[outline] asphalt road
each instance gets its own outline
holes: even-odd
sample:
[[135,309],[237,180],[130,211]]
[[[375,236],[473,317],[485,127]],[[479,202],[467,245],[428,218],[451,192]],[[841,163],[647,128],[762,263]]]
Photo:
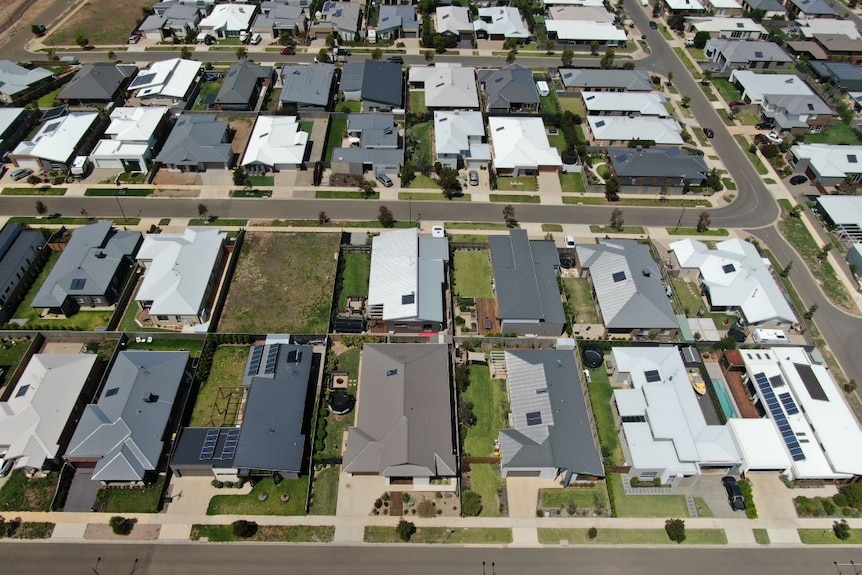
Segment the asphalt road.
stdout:
[[574,573],[599,573],[603,575],[686,575],[701,570],[708,573],[719,570],[736,575],[837,575],[853,573],[849,566],[840,572],[833,562],[846,563],[860,560],[860,553],[844,549],[693,549],[678,548],[658,549],[586,548],[570,549],[497,549],[408,547],[269,546],[207,545],[81,544],[3,543],[4,564],[13,566],[17,575],[79,575],[93,572],[99,575],[210,575],[216,570],[223,573],[296,573],[304,575],[343,573],[353,575],[462,575],[517,575],[540,572],[544,575],[570,575]]

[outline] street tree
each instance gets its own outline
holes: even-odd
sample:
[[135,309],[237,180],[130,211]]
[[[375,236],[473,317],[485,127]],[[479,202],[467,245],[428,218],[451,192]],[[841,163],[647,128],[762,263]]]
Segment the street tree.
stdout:
[[180,53],[181,59],[186,60],[191,59],[192,52],[190,48],[187,46],[183,46],[181,49]]
[[781,270],[780,275],[781,277],[786,278],[788,277],[791,270],[792,270],[793,264],[793,260],[790,260],[785,267]]
[[237,48],[235,53],[238,60],[242,60],[246,59],[248,55],[248,50],[243,46],[241,46]]
[[566,49],[562,51],[561,59],[563,66],[567,67],[571,66],[574,58],[574,51],[570,49]]
[[424,53],[424,57],[426,62],[433,62],[435,55],[435,51],[433,50],[425,50]]
[[620,185],[618,180],[616,176],[612,174],[606,179],[605,184],[605,192],[606,200],[610,202],[614,202],[619,201],[619,195]]
[[391,211],[385,206],[381,205],[378,212],[378,220],[382,226],[386,228],[390,228],[394,225],[395,221],[394,217]]
[[599,43],[597,40],[593,40],[590,44],[590,54],[593,56],[597,56],[599,53]]
[[625,221],[623,212],[620,208],[616,208],[611,212],[610,222],[610,226],[613,231],[619,232],[623,230]]
[[706,232],[708,230],[711,223],[711,219],[709,213],[703,210],[698,216],[698,220],[696,226],[696,230],[700,233]]
[[208,208],[205,204],[201,203],[199,203],[197,207],[198,213],[200,218],[204,218],[207,216],[208,212]]
[[43,216],[47,213],[48,209],[45,203],[40,200],[36,200],[35,203],[35,209],[38,215]]
[[106,55],[109,60],[112,61],[116,60],[117,58],[116,54],[113,50],[109,50]]
[[381,49],[377,48],[373,50],[371,55],[373,60],[381,60],[382,58],[383,53]]
[[325,211],[321,211],[318,215],[318,220],[320,224],[324,224],[329,223],[330,219],[326,212]]
[[77,44],[82,48],[86,49],[89,45],[89,40],[87,36],[83,34],[78,34],[76,37],[76,44]]
[[503,208],[502,212],[504,221],[508,227],[514,227],[517,222],[515,211],[515,209],[510,203]]
[[809,320],[811,320],[818,309],[818,305],[816,303],[811,305],[807,311],[803,314],[804,319]]
[[509,64],[513,63],[516,60],[517,56],[517,50],[513,49],[508,52],[508,53],[506,57],[506,63]]
[[331,62],[330,51],[326,48],[321,48],[317,54],[316,58],[318,62],[329,63]]
[[682,97],[681,102],[681,106],[684,108],[688,108],[690,104],[691,100],[690,96],[687,95]]
[[613,69],[614,65],[615,52],[613,48],[607,48],[605,53],[600,62],[600,67],[603,69]]

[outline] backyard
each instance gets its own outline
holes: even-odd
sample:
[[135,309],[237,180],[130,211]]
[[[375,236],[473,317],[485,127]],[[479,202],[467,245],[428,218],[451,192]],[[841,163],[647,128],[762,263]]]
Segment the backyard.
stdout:
[[370,269],[370,256],[365,253],[346,253],[343,255],[344,261],[344,266],[342,274],[342,286],[339,301],[339,310],[345,309],[347,296],[356,296],[367,297],[368,292]]
[[204,111],[209,109],[212,105],[213,101],[207,101],[208,99],[213,100],[220,90],[224,82],[223,77],[222,79],[206,81],[202,83],[200,91],[192,109],[196,111]]
[[679,299],[686,317],[695,317],[699,315],[701,309],[705,307],[705,303],[703,299],[700,295],[696,284],[687,280],[680,278],[672,278],[671,281],[674,291]]
[[595,369],[591,369],[588,387],[589,396],[599,437],[602,453],[610,453],[610,464],[615,465],[622,464],[622,455],[618,436],[610,403],[613,392],[604,365]]
[[410,90],[409,93],[408,107],[410,112],[415,114],[422,113],[427,113],[427,108],[425,102],[425,94],[424,90]]
[[0,387],[4,386],[9,376],[13,374],[30,344],[29,340],[25,339],[12,338],[11,340],[5,343],[0,348]]
[[598,323],[598,315],[596,307],[592,297],[592,292],[588,279],[584,278],[567,277],[562,279],[569,298],[569,305],[570,309],[573,314],[572,322],[583,324],[594,324]]
[[334,148],[341,147],[343,138],[346,132],[347,126],[347,122],[346,118],[332,117],[330,120],[328,130],[326,151],[324,157],[326,161],[331,161],[333,150]]
[[490,376],[490,368],[486,365],[474,364],[469,366],[470,384],[462,394],[462,399],[472,404],[475,424],[467,428],[464,443],[464,455],[480,457],[491,456],[494,450],[494,440],[498,438],[499,430],[505,426],[506,413],[508,408],[502,381],[492,380]]
[[[250,494],[244,495],[215,495],[210,501],[207,511],[208,515],[228,514],[245,516],[252,515],[305,515],[305,507],[308,482],[308,477],[304,476],[297,479],[284,479],[277,486],[271,478],[260,479],[254,486]],[[284,494],[286,501],[281,501]]]
[[492,297],[490,280],[491,276],[491,268],[488,250],[457,250],[454,254],[454,290],[458,297],[465,298],[488,298]]
[[332,293],[336,270],[339,235],[326,233],[247,233],[242,249],[239,262],[232,281],[218,330],[228,333],[287,333],[310,334],[324,333],[328,330]]
[[119,2],[112,0],[89,0],[84,6],[49,36],[52,45],[76,45],[76,37],[80,34],[84,35],[92,45],[113,44],[126,44],[129,32],[135,28],[142,13],[142,8],[148,8],[155,4],[155,0],[126,0]]
[[832,121],[825,133],[813,134],[809,134],[804,137],[804,143],[822,143],[838,145],[862,145],[862,141],[858,132],[854,131],[852,127],[840,121]]
[[214,408],[218,405],[220,409],[224,410],[228,400],[219,398],[219,389],[224,388],[235,388],[241,385],[250,348],[246,346],[221,346],[216,351],[213,358],[209,376],[201,385],[189,424],[192,427],[200,427],[230,425],[234,423],[236,413],[225,413],[219,414],[225,417],[224,421],[214,421]]
[[411,152],[412,154],[409,159],[410,164],[416,166],[430,166],[431,162],[433,146],[433,126],[431,122],[424,122],[413,125],[411,129],[416,142]]

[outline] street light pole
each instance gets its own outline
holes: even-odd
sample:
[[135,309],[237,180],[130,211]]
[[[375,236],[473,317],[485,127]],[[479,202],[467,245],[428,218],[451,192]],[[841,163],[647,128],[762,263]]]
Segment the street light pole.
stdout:
[[119,197],[120,196],[114,196],[118,205],[119,208],[124,221],[126,220],[126,217],[120,202]]

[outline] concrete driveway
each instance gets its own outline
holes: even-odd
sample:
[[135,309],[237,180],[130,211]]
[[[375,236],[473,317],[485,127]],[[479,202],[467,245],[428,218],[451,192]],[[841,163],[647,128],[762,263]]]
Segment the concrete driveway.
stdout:
[[796,519],[797,515],[792,501],[793,497],[800,495],[809,495],[801,490],[790,490],[780,480],[777,473],[751,473],[748,478],[751,482],[754,500],[757,508],[759,519]]
[[385,478],[380,476],[355,476],[342,472],[339,479],[338,496],[336,515],[340,517],[366,517],[371,513],[375,500],[381,496],[388,488]]
[[535,518],[538,500],[538,493],[540,489],[549,488],[557,488],[562,487],[558,481],[551,479],[544,479],[524,477],[511,477],[506,479],[509,517],[530,517]]

